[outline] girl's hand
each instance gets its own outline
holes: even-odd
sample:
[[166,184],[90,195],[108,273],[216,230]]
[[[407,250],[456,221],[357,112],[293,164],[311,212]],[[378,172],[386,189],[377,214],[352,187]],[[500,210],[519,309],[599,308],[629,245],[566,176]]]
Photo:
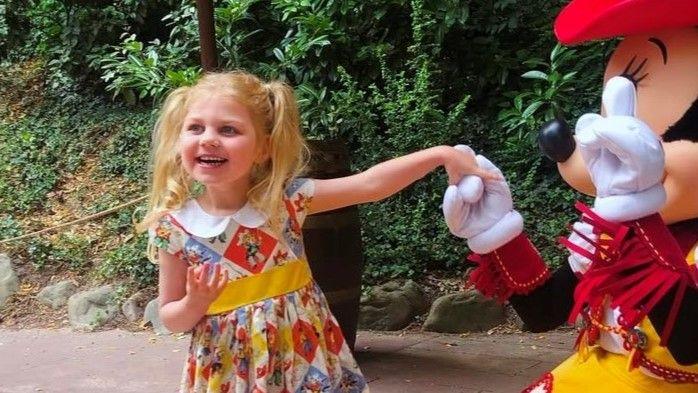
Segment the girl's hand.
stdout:
[[223,272],[220,264],[216,264],[212,273],[209,278],[210,264],[204,264],[197,267],[189,266],[187,273],[186,292],[191,301],[199,305],[207,307],[216,299],[226,286],[229,278],[227,269]]
[[503,180],[501,173],[485,169],[478,166],[475,154],[470,147],[463,145],[457,145],[456,147],[444,146],[444,167],[447,172],[449,185],[456,185],[465,175],[475,175],[485,180]]

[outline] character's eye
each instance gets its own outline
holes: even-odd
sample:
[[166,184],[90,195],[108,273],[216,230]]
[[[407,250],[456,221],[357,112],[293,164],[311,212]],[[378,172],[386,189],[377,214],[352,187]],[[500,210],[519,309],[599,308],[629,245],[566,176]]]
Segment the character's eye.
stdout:
[[646,57],[633,71],[632,68],[634,63],[637,57],[638,56],[633,56],[633,57],[620,75],[620,76],[624,77],[632,82],[637,87],[638,83],[647,77],[650,73],[645,73],[638,77],[638,76],[642,71],[648,60]]

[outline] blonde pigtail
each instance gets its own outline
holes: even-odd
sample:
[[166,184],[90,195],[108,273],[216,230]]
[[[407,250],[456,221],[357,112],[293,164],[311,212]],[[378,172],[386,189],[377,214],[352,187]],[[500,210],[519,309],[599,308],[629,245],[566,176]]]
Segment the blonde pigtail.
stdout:
[[307,163],[308,149],[300,131],[300,117],[293,90],[287,85],[281,82],[275,81],[264,84],[263,88],[267,95],[270,109],[267,119],[269,132],[268,137],[268,145],[269,159],[265,168],[266,176],[250,190],[251,199],[261,201],[260,209],[269,213],[272,229],[278,230],[281,224],[279,220],[282,212],[284,190],[289,180],[299,175],[304,169]]

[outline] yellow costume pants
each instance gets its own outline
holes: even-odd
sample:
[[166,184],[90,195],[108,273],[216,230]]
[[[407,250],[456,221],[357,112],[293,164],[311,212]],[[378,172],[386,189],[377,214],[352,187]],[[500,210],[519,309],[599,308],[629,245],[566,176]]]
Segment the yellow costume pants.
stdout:
[[588,393],[622,393],[626,392],[641,393],[698,393],[698,384],[674,384],[646,375],[637,368],[629,372],[626,368],[627,360],[626,356],[611,353],[599,347],[594,347],[590,352],[590,356],[586,361],[582,361],[577,352],[552,371],[552,381],[549,376],[531,386],[528,391],[540,393],[548,392],[563,393],[581,392]]

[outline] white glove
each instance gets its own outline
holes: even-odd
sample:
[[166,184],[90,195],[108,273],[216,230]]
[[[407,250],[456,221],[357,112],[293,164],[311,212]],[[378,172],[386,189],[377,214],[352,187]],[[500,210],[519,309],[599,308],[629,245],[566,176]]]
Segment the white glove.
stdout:
[[[594,242],[597,242],[597,237],[593,232],[593,228],[590,224],[583,222],[577,222],[572,225],[574,229],[568,238],[570,242],[587,251],[593,255],[597,248],[583,237],[585,237]],[[574,250],[570,250],[570,256],[567,258],[573,272],[583,274],[587,272],[592,262],[587,256],[576,252]],[[580,233],[584,236],[581,236],[577,233]]]
[[[506,180],[488,180],[484,182],[479,176],[469,175],[463,177],[458,184],[449,186],[444,194],[443,211],[447,226],[454,235],[468,240],[469,249],[480,254],[486,254],[502,246],[512,240],[523,231],[523,219],[519,213],[513,209],[511,193]],[[477,154],[476,159],[480,168],[501,174],[501,170],[486,158]],[[464,145],[454,147],[464,151],[473,152],[470,148]]]
[[625,221],[640,218],[658,211],[664,204],[666,196],[662,183],[664,171],[664,153],[660,139],[645,123],[635,117],[636,93],[634,83],[623,77],[614,77],[608,81],[603,93],[602,101],[606,111],[606,117],[596,114],[584,114],[576,124],[576,137],[581,153],[596,189],[597,196],[594,205],[594,211],[602,217],[611,221]]

